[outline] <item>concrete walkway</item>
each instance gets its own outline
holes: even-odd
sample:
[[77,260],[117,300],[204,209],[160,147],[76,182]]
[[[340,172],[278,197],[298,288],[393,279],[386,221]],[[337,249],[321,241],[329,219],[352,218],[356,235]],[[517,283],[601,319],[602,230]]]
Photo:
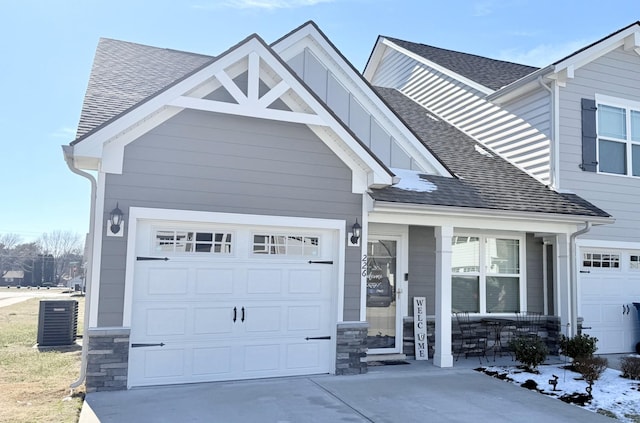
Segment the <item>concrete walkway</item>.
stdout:
[[279,423],[374,422],[492,422],[496,423],[527,422],[611,422],[611,419],[487,376],[474,371],[471,367],[478,367],[477,360],[468,360],[465,364],[457,363],[458,367],[447,369],[435,368],[431,362],[412,362],[408,365],[371,367],[368,374],[356,376],[321,376],[183,385],[87,394],[79,423],[144,422],[243,422]]

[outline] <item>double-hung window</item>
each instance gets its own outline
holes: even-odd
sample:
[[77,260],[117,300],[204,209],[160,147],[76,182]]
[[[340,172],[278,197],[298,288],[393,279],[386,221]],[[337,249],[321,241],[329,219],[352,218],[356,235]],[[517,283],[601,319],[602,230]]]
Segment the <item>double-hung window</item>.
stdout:
[[524,290],[524,283],[521,266],[523,261],[522,238],[499,237],[485,236],[457,236],[452,237],[452,311],[466,311],[474,313],[503,313],[519,311],[521,307],[521,294]]
[[640,103],[627,101],[604,96],[597,96],[597,125],[598,147],[598,168],[600,172],[614,174],[630,176],[640,176]]

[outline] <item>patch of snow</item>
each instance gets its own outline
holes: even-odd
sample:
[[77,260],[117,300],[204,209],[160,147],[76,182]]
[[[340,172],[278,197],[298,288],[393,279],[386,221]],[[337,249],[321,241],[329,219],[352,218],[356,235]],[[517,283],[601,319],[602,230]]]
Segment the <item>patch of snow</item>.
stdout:
[[[593,384],[592,399],[582,407],[590,411],[607,410],[614,414],[619,421],[632,423],[637,421],[632,416],[640,416],[640,382],[621,377],[621,371],[610,369],[606,369],[598,380]],[[530,373],[515,367],[491,366],[485,368],[486,371],[497,372],[501,374],[505,374],[512,379],[514,384],[520,385],[530,379],[537,383],[537,388],[542,393],[559,399],[561,396],[576,393],[586,394],[587,382],[580,379],[582,375],[563,368],[563,365],[542,365],[538,367],[539,374]],[[559,377],[555,392],[549,382],[554,375]]]
[[437,190],[437,186],[431,182],[420,177],[420,174],[424,172],[392,168],[391,171],[400,178],[400,182],[394,185],[395,188],[411,191],[422,192],[432,192]]
[[474,147],[476,151],[477,152],[491,158],[494,156],[486,150],[481,147],[477,144],[476,143]]

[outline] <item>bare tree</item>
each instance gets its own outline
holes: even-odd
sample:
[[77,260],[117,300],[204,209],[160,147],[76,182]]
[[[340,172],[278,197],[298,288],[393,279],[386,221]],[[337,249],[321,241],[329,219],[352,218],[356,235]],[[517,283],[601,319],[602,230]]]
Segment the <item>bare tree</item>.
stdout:
[[23,258],[17,256],[14,251],[15,247],[20,244],[21,238],[18,234],[10,233],[0,234],[0,278],[4,276],[8,271],[21,269],[21,259]]
[[82,253],[82,248],[81,237],[76,233],[69,231],[64,231],[58,230],[43,234],[37,242],[43,254],[49,254],[53,256],[54,260],[55,279],[58,284],[61,280],[62,276],[68,271],[70,262],[77,260]]

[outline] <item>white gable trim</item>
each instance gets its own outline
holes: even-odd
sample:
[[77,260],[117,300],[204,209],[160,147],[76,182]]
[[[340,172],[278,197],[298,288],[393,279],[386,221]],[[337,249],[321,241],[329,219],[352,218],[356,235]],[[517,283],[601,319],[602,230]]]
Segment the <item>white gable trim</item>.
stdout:
[[564,87],[568,81],[574,77],[576,70],[616,49],[621,47],[626,51],[634,50],[640,56],[640,25],[634,24],[625,30],[601,40],[590,47],[584,50],[569,56],[559,62],[540,69],[511,84],[504,87],[487,97],[487,100],[498,103],[505,102],[538,88],[538,84],[537,80],[540,76],[556,82],[560,87]]
[[637,52],[640,50],[640,26],[634,25],[627,29],[605,39],[585,50],[570,56],[554,65],[554,73],[559,75],[562,71],[571,73],[583,66],[616,49],[622,47],[626,50],[633,50]]
[[421,142],[372,90],[344,59],[336,49],[326,39],[313,24],[309,23],[277,42],[272,47],[284,61],[288,61],[305,50],[308,49],[355,98],[390,134],[399,144],[402,149],[424,169],[433,171],[440,176],[452,176],[448,170],[427,150]]
[[[100,170],[109,173],[121,173],[125,146],[147,132],[186,108],[233,114],[266,119],[281,120],[306,124],[311,128],[320,127],[336,136],[325,136],[321,138],[353,172],[353,191],[360,194],[369,187],[361,181],[369,181],[370,185],[384,186],[393,184],[393,174],[373,156],[326,108],[289,70],[281,61],[277,59],[266,45],[254,36],[197,72],[114,120],[74,145],[74,156],[76,163],[89,162],[93,158],[100,161]],[[261,59],[282,81],[272,81],[275,92],[258,99],[260,70],[259,65]],[[223,85],[238,104],[198,98],[192,95],[206,96],[211,88]],[[246,96],[231,79],[246,69],[249,75],[248,91]],[[282,98],[292,111],[269,109],[269,105],[277,98]],[[211,82],[212,77],[218,80],[217,84]]]

